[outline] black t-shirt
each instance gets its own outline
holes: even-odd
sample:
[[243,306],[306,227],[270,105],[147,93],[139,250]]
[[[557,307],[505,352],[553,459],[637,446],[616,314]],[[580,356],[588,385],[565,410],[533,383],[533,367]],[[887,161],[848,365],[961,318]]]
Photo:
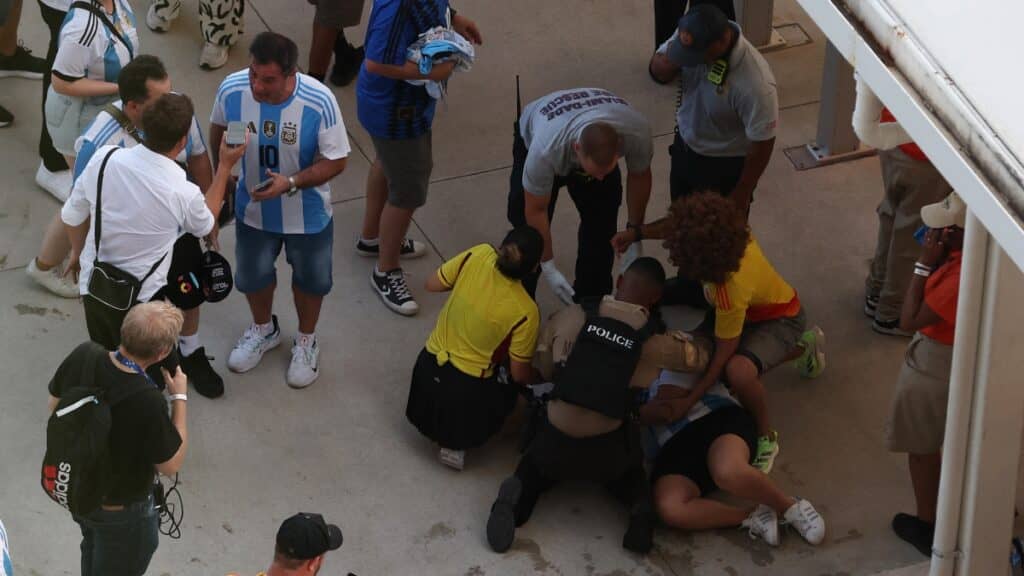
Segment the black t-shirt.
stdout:
[[[168,414],[167,404],[161,392],[153,385],[126,398],[111,408],[110,456],[113,475],[111,488],[104,501],[110,504],[122,504],[143,500],[151,493],[156,465],[172,458],[183,442]],[[49,385],[50,394],[59,398],[62,391],[84,383],[84,370],[90,355],[103,354],[96,362],[95,386],[115,390],[126,387],[136,388],[144,376],[120,370],[106,352],[91,342],[79,346],[61,363]]]

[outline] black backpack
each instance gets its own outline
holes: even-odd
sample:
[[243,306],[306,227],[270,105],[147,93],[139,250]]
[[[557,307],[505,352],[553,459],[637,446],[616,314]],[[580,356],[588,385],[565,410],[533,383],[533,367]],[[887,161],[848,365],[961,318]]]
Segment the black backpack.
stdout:
[[109,489],[112,474],[110,456],[111,406],[149,387],[148,382],[142,381],[138,386],[112,392],[102,383],[97,383],[97,363],[104,361],[108,351],[93,343],[88,352],[80,384],[64,390],[55,410],[48,420],[46,435],[46,451],[42,462],[41,479],[42,488],[51,499],[75,515],[86,515],[99,508]]
[[595,307],[585,307],[586,319],[563,366],[557,372],[552,397],[592,410],[613,418],[621,419],[625,417],[632,403],[632,395],[629,389],[629,384],[641,357],[642,346],[651,333],[646,327],[637,330],[625,323],[612,318],[599,316]]

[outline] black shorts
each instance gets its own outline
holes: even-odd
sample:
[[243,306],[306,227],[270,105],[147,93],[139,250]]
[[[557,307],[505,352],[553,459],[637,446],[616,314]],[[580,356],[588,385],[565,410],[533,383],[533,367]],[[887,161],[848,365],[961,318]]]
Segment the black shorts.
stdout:
[[501,382],[493,375],[487,378],[475,377],[464,373],[448,362],[438,367],[436,356],[423,349],[418,356],[411,381],[406,412],[407,419],[425,436],[444,447],[455,450],[463,450],[477,447],[483,444],[503,427],[505,420],[515,407],[518,395],[515,385]]
[[190,234],[183,234],[176,242],[173,247],[172,258],[168,272],[165,286],[156,293],[151,300],[166,299],[180,309],[185,310],[193,309],[206,301],[199,283],[199,273],[202,268],[203,249],[200,243],[200,239]]
[[655,461],[651,476],[652,483],[662,476],[680,475],[689,479],[697,485],[703,496],[719,489],[713,480],[708,465],[708,452],[715,439],[728,434],[733,434],[743,439],[748,445],[751,459],[755,456],[757,435],[754,420],[746,410],[738,405],[716,410],[705,416],[691,423],[673,436],[661,449]]

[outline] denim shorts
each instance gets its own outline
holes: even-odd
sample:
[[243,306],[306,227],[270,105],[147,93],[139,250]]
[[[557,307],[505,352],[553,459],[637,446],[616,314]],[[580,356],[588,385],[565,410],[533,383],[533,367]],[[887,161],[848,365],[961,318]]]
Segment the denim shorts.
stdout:
[[248,226],[239,220],[236,223],[236,252],[235,285],[241,293],[255,293],[275,283],[277,276],[275,263],[283,244],[287,261],[292,267],[292,284],[304,293],[316,296],[328,295],[332,287],[333,220],[328,223],[322,231],[314,234],[284,234],[265,231]]

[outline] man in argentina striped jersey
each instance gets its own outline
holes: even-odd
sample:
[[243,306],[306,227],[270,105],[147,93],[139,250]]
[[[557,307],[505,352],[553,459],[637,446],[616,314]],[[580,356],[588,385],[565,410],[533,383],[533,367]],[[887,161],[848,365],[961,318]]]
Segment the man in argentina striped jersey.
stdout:
[[230,122],[243,122],[254,135],[243,158],[236,193],[236,287],[246,295],[254,319],[228,357],[228,368],[241,373],[255,368],[265,352],[280,345],[281,331],[272,307],[276,281],[275,261],[283,246],[292,271],[292,289],[299,322],[286,381],[293,389],[309,386],[319,375],[319,349],[314,335],[323,298],[332,288],[332,259],[333,227],[329,180],[344,170],[350,147],[341,113],[334,95],[323,84],[297,70],[298,49],[293,41],[279,34],[264,31],[250,45],[250,67],[229,75],[222,83],[215,100],[210,125],[211,150],[217,150]]

